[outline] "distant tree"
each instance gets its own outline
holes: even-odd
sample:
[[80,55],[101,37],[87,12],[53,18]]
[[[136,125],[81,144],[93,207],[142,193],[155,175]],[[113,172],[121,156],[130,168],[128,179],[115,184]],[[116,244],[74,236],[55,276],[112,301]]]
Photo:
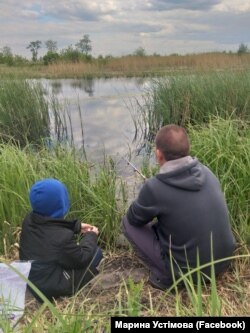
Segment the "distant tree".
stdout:
[[19,55],[14,55],[13,60],[14,64],[16,65],[20,65],[28,63],[28,60],[25,58]]
[[32,54],[32,59],[34,62],[37,61],[38,51],[39,47],[40,49],[41,47],[42,42],[39,40],[35,41],[31,41],[29,45],[27,47],[28,50],[29,48]]
[[72,45],[69,45],[69,46],[62,50],[61,53],[61,58],[64,60],[72,62],[79,62],[81,58],[82,55],[80,51],[76,49],[74,49]]
[[47,55],[44,55],[42,59],[43,59],[45,65],[47,65],[58,62],[58,61],[60,58],[59,54],[57,52],[53,52],[49,51],[45,54]]
[[75,44],[76,48],[82,52],[82,53],[86,55],[86,56],[90,54],[92,50],[91,41],[88,34],[84,34],[82,40],[81,38],[79,42]]
[[10,66],[12,66],[14,63],[14,59],[11,48],[8,46],[4,46],[1,50],[0,55],[0,59],[1,57],[0,61],[1,63],[5,63]]
[[55,53],[56,53],[58,49],[57,44],[57,42],[52,40],[47,40],[45,43],[46,49],[47,47],[48,52]]
[[139,47],[135,50],[134,54],[135,56],[139,56],[140,57],[146,56],[146,52],[144,48],[143,47]]
[[113,55],[109,54],[105,56],[105,59],[109,60],[114,58]]
[[240,56],[240,54],[244,54],[249,52],[248,46],[246,44],[242,43],[239,45],[239,47],[237,52]]
[[8,57],[13,55],[12,52],[11,48],[9,46],[5,46],[2,48],[2,52],[3,56]]

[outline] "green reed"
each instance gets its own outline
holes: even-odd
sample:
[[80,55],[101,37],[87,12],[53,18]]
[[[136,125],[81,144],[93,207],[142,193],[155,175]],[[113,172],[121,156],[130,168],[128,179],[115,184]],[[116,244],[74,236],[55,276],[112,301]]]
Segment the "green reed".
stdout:
[[191,125],[188,127],[191,143],[192,155],[197,156],[199,160],[211,169],[219,179],[225,195],[234,229],[238,239],[242,239],[246,242],[250,243],[250,234],[249,215],[250,199],[249,195],[250,191],[250,123],[246,121],[234,119],[223,120],[217,117],[210,119],[207,125]]
[[166,77],[166,78],[153,81],[152,87],[144,94],[144,102],[139,104],[139,113],[141,117],[140,122],[144,124],[145,132],[145,138],[150,140],[161,126],[166,124],[173,123],[184,125],[188,123],[197,124],[206,123],[211,115],[215,115],[222,118],[235,117],[239,117],[246,120],[250,118],[250,71],[243,72],[221,72],[199,73],[191,75],[179,75]]
[[71,123],[71,116],[67,106],[60,104],[56,96],[48,94],[47,90],[43,86],[41,82],[29,80],[18,80],[13,78],[8,80],[4,80],[0,82],[0,140],[7,143],[11,140],[23,147],[30,143],[39,145],[43,144],[43,140],[49,140],[53,137],[60,141],[67,140],[72,141],[72,129],[67,127],[67,123]]
[[0,82],[0,136],[2,140],[9,141],[11,137],[22,146],[25,146],[28,142],[41,143],[41,139],[50,135],[49,105],[44,96],[44,90],[41,85],[41,84],[24,80],[16,80],[4,80]]

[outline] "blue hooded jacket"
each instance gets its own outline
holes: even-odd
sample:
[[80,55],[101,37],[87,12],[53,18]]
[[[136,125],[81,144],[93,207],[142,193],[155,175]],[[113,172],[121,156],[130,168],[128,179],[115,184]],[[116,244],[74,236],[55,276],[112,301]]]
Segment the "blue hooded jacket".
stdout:
[[66,186],[59,181],[53,178],[49,178],[38,181],[31,187],[29,197],[33,212],[43,216],[47,216],[55,218],[63,218],[69,209],[69,199],[68,192]]

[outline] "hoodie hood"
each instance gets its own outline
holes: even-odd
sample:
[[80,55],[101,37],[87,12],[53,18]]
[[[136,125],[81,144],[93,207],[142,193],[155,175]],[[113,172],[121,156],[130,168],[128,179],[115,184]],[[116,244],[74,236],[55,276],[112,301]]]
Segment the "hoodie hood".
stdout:
[[43,216],[47,216],[55,218],[62,218],[68,212],[69,208],[69,199],[68,192],[64,184],[57,180],[52,178],[44,179],[37,182],[32,186],[30,192],[29,197],[33,212],[39,214]]
[[195,157],[191,162],[176,169],[165,173],[161,173],[156,175],[157,179],[173,187],[179,188],[191,191],[200,191],[205,181],[205,174],[202,166]]

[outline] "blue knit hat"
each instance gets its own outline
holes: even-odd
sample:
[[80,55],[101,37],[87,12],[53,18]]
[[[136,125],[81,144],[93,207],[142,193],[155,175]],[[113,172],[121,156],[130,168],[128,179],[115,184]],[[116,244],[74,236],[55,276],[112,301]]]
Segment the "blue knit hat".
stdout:
[[59,181],[50,177],[49,179],[45,179],[38,181],[31,187],[29,197],[32,208],[35,213],[45,216],[56,218],[62,218],[66,214],[69,209],[69,198],[66,186]]

